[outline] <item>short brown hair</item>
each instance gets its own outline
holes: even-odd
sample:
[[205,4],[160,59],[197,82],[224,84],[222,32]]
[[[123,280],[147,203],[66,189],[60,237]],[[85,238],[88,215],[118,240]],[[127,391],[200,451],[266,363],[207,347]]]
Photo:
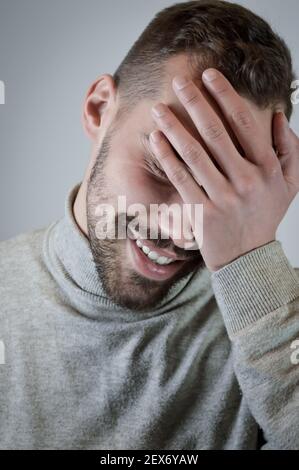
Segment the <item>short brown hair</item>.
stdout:
[[166,60],[179,53],[185,53],[195,75],[201,77],[203,70],[209,67],[218,68],[228,79],[239,93],[249,99],[262,108],[273,107],[280,103],[284,104],[286,116],[290,119],[293,109],[291,99],[291,83],[295,78],[292,68],[291,54],[283,39],[276,34],[265,20],[240,5],[219,0],[198,0],[175,4],[160,11],[149,24],[130,50],[116,71],[113,77],[119,93],[120,105],[118,112],[118,118],[129,113],[141,99],[155,100],[159,98],[164,82],[164,67]]

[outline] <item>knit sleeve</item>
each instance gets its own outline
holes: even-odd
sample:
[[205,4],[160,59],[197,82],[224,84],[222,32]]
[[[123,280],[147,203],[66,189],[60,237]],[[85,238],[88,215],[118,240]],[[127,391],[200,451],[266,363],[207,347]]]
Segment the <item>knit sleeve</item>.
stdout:
[[274,241],[244,255],[213,274],[211,278],[216,299],[232,344],[235,373],[241,389],[253,416],[263,431],[266,442],[261,449],[299,449],[299,279],[298,272],[290,264],[279,241]]

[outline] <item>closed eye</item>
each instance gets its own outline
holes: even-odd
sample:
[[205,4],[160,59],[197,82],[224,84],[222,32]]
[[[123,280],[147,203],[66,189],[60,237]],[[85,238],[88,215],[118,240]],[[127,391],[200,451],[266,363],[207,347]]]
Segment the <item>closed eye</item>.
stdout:
[[164,182],[166,182],[170,183],[170,182],[166,174],[157,162],[155,157],[152,153],[150,149],[149,140],[149,136],[146,134],[141,134],[141,140],[144,151],[144,161],[146,165],[146,166],[150,171],[152,173],[157,177]]
[[165,182],[170,183],[170,182],[165,172],[156,164],[154,159],[150,156],[146,154],[144,154],[144,160],[147,168],[157,177]]

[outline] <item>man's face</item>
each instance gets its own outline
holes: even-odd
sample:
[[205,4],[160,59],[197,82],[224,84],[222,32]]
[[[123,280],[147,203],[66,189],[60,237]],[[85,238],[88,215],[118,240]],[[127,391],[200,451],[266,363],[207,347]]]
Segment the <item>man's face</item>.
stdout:
[[[191,227],[186,219],[181,219],[178,223],[184,231],[180,237],[174,237],[169,227],[166,231],[159,218],[145,218],[139,213],[132,214],[127,209],[134,204],[142,204],[149,216],[151,205],[165,205],[169,207],[174,204],[183,209],[184,202],[173,186],[155,166],[151,157],[151,149],[144,135],[149,135],[156,127],[151,114],[151,108],[155,103],[143,99],[125,121],[118,126],[112,134],[109,127],[102,141],[87,189],[87,221],[90,243],[94,259],[105,290],[112,300],[122,306],[136,310],[149,310],[162,300],[172,286],[179,280],[195,270],[205,267],[199,249],[186,249],[188,243],[185,234],[192,234]],[[169,61],[167,68],[168,85],[162,94],[160,100],[168,105],[177,116],[185,127],[201,144],[205,145],[193,123],[174,93],[171,84],[173,77],[185,70],[188,76],[185,59],[179,57]],[[133,225],[135,230],[128,229],[126,238],[119,239],[117,229],[114,238],[99,239],[96,228],[100,220],[97,209],[100,204],[110,204],[115,209],[114,227],[128,227],[133,218],[140,222],[139,226]],[[272,121],[272,114],[270,110],[261,110],[250,104],[265,133],[265,139],[272,141],[271,125]],[[195,81],[223,121],[224,117],[217,106],[206,93],[200,80]],[[119,210],[119,195],[126,200],[126,212]],[[159,237],[151,238],[149,233],[154,223]],[[224,122],[232,138],[238,147],[238,142],[226,123]]]

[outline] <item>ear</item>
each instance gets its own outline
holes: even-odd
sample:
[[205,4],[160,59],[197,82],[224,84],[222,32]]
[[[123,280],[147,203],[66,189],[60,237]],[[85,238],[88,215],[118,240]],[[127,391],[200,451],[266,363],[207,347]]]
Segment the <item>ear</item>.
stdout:
[[107,116],[107,112],[113,108],[115,104],[116,94],[115,83],[111,75],[106,74],[98,78],[90,87],[84,100],[82,114],[82,125],[87,135],[91,140],[96,141],[99,129],[103,124]]

